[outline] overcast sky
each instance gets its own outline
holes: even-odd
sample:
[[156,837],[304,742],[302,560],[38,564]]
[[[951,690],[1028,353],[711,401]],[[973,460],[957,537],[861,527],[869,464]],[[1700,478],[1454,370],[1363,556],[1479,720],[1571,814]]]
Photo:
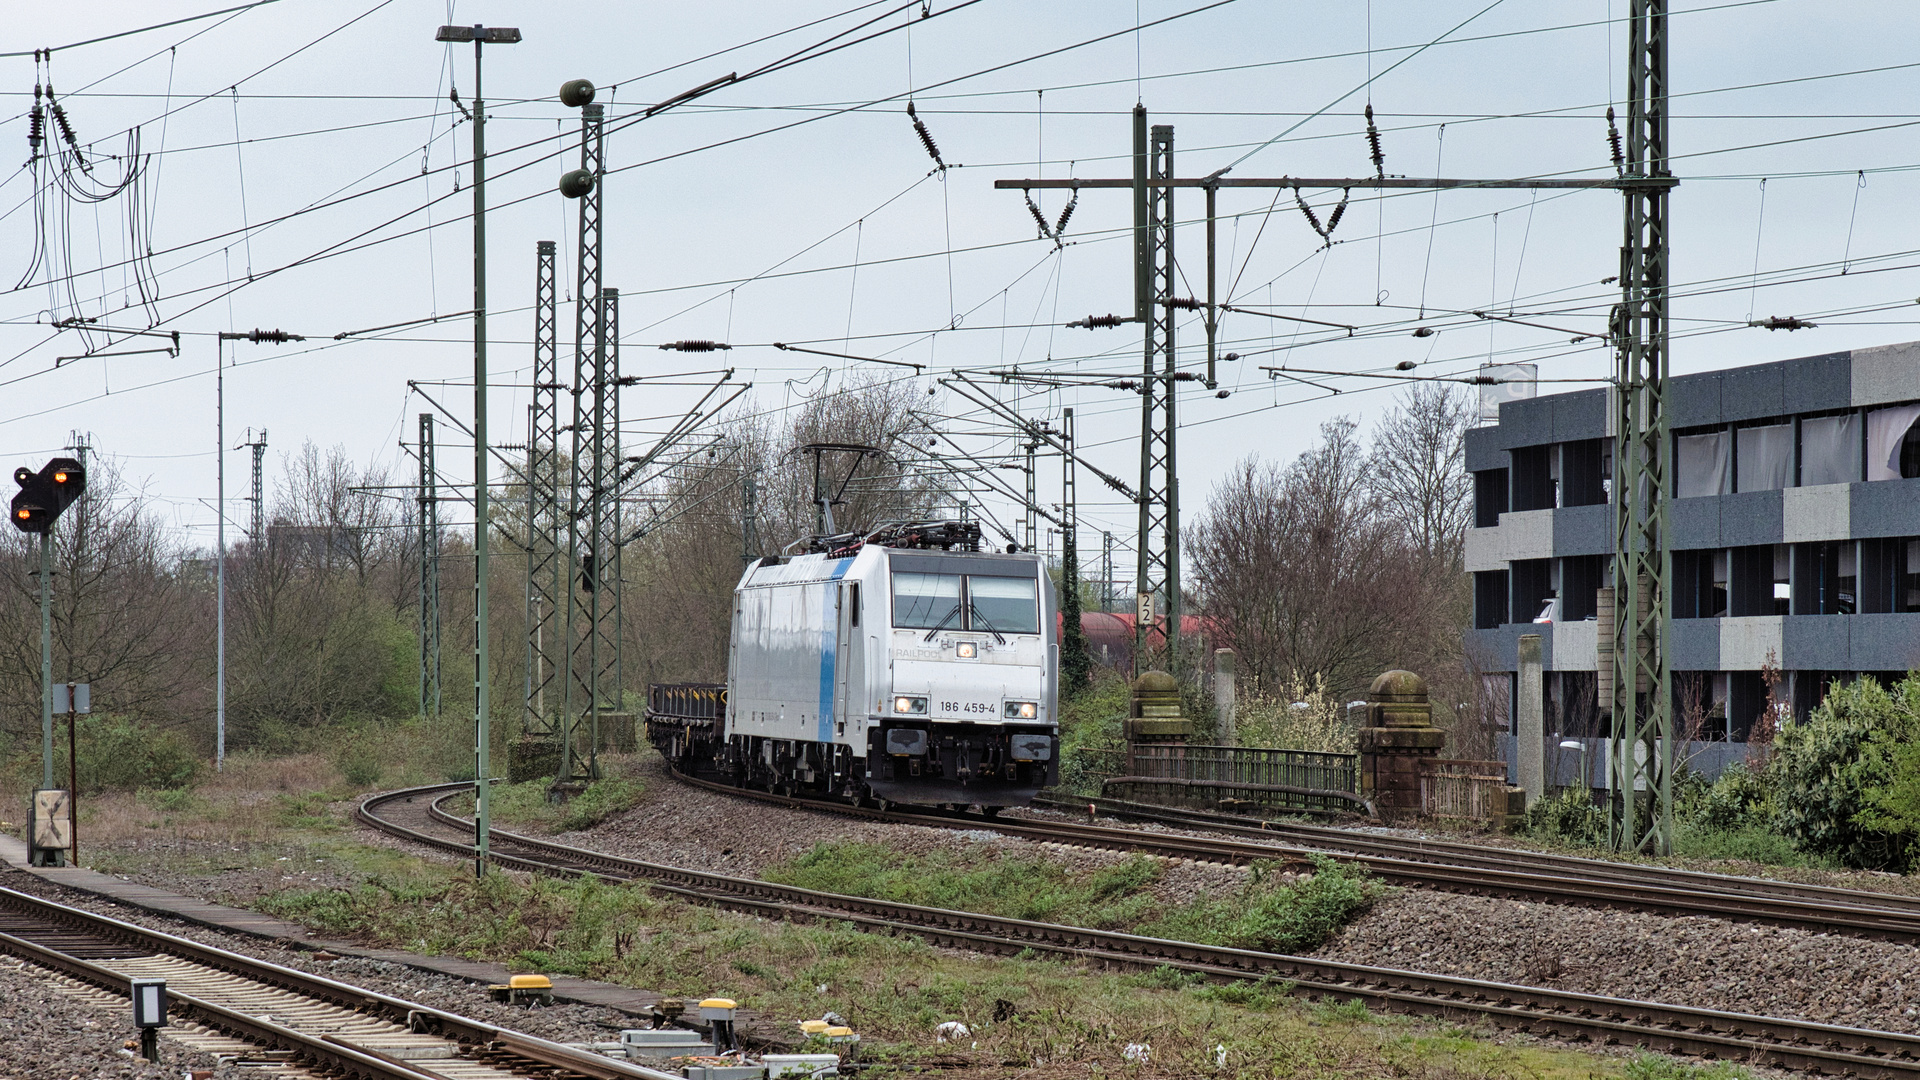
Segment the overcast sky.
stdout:
[[[441,22],[518,25],[525,43],[487,49],[492,410],[497,440],[521,441],[526,415],[534,241],[560,240],[562,296],[572,297],[574,209],[553,187],[577,157],[577,115],[553,96],[566,78],[594,79],[609,113],[605,284],[621,289],[625,373],[655,375],[716,365],[651,346],[684,337],[724,340],[755,410],[780,409],[845,384],[838,362],[766,348],[775,341],[951,368],[1128,371],[1140,366],[1139,329],[1065,330],[1059,323],[1131,308],[1130,197],[1123,191],[1084,191],[1061,247],[1039,237],[1019,193],[992,189],[996,178],[1128,176],[1132,106],[1173,127],[1180,175],[1368,176],[1362,107],[1372,100],[1390,173],[1466,177],[1609,175],[1605,111],[1624,94],[1626,0],[1298,3],[1273,0],[998,0],[913,2],[457,3],[293,0],[56,52],[40,66],[28,52],[212,11],[219,2],[97,2],[23,6],[8,18],[0,140],[24,163],[33,84],[50,77],[93,170],[55,183],[56,165],[16,169],[1,186],[0,461],[38,464],[80,430],[201,543],[213,539],[215,333],[263,326],[306,335],[304,345],[238,345],[226,380],[228,446],[266,427],[270,470],[307,440],[413,476],[399,445],[429,406],[407,383],[470,418],[471,325],[461,318],[334,341],[334,334],[466,311],[471,306],[470,129],[446,100],[449,83],[471,102],[473,54],[432,40]],[[1676,4],[1671,25],[1675,372],[1699,371],[1910,339],[1920,285],[1920,222],[1909,212],[1920,154],[1918,10],[1906,3],[1760,1]],[[1424,374],[1464,373],[1489,360],[1538,362],[1542,378],[1603,378],[1613,361],[1599,342],[1568,339],[1603,329],[1621,237],[1620,196],[1603,192],[1354,193],[1327,248],[1286,191],[1226,190],[1219,197],[1219,273],[1235,304],[1359,327],[1355,335],[1241,314],[1224,319],[1223,398],[1189,383],[1180,396],[1182,502],[1190,515],[1237,458],[1291,459],[1336,414],[1373,422],[1394,392],[1369,378],[1269,379],[1259,365],[1364,373],[1412,360]],[[1137,475],[1138,398],[1109,390],[1005,389],[1029,416],[1075,406],[1088,456],[1130,481]],[[688,88],[786,58],[867,21],[892,33],[721,90],[642,122],[638,110]],[[643,444],[700,392],[687,386],[627,391],[628,445]],[[1179,192],[1176,254],[1190,295],[1205,290],[1201,196]],[[1083,475],[1083,522],[1130,545],[1133,509]],[[165,339],[54,331],[51,320],[79,316],[113,328],[180,330],[182,353],[58,359],[163,346]],[[910,95],[950,166],[937,174],[903,111]],[[124,172],[133,128],[146,168],[134,188],[93,203]],[[229,457],[229,521],[244,521],[245,452]],[[470,452],[443,423],[442,471],[470,477]],[[1183,367],[1201,366],[1203,333],[1192,316],[1178,330]],[[1770,315],[1798,315],[1821,325],[1791,334],[1744,327]],[[933,395],[959,431],[983,429],[952,396]],[[1323,225],[1341,193],[1305,192]],[[1554,330],[1477,320],[1489,308]],[[129,266],[130,228],[153,258]],[[1058,464],[1046,465],[1041,490],[1058,499]],[[1066,199],[1051,191],[1035,199],[1052,219]]]

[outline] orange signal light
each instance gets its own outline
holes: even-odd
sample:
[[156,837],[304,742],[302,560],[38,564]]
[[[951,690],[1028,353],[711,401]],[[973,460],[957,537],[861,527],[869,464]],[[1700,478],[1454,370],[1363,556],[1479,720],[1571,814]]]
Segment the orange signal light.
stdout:
[[21,508],[16,511],[16,517],[22,520],[30,519],[32,515],[32,511],[26,508]]
[[64,471],[59,471],[54,473],[53,478],[55,482],[63,484],[68,481],[68,473]]

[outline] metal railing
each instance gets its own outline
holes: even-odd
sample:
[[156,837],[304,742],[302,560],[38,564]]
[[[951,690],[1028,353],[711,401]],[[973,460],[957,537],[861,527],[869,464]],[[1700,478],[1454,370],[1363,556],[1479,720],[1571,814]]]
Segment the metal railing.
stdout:
[[1127,775],[1110,777],[1102,783],[1102,792],[1121,798],[1240,813],[1270,811],[1355,812],[1365,808],[1357,792],[1358,768],[1356,755],[1270,748],[1170,744],[1134,746],[1126,758]]
[[1504,762],[1454,759],[1429,759],[1421,762],[1420,773],[1421,811],[1428,816],[1482,822],[1498,820],[1506,817],[1508,796]]

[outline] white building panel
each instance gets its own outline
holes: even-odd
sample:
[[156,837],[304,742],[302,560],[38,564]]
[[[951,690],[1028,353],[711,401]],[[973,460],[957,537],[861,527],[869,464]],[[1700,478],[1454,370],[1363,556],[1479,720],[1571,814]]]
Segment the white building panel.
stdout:
[[1827,484],[1807,487],[1790,487],[1782,489],[1783,542],[1790,543],[1844,539],[1850,535],[1850,484]]
[[1784,616],[1764,616],[1727,617],[1720,619],[1720,671],[1759,670],[1770,660],[1777,666],[1782,666]]
[[1552,628],[1552,669],[1559,671],[1597,671],[1597,620],[1584,620],[1571,622],[1556,622]]
[[1851,404],[1860,406],[1913,400],[1920,392],[1920,341],[1851,350]]

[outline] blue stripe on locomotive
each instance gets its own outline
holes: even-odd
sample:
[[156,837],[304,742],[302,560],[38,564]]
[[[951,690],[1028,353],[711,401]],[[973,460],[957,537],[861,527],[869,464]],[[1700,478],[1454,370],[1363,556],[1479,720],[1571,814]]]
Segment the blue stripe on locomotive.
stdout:
[[836,561],[832,575],[823,586],[820,677],[817,722],[817,741],[830,742],[833,737],[833,696],[837,662],[838,605],[833,603],[835,591],[853,561],[851,556]]

